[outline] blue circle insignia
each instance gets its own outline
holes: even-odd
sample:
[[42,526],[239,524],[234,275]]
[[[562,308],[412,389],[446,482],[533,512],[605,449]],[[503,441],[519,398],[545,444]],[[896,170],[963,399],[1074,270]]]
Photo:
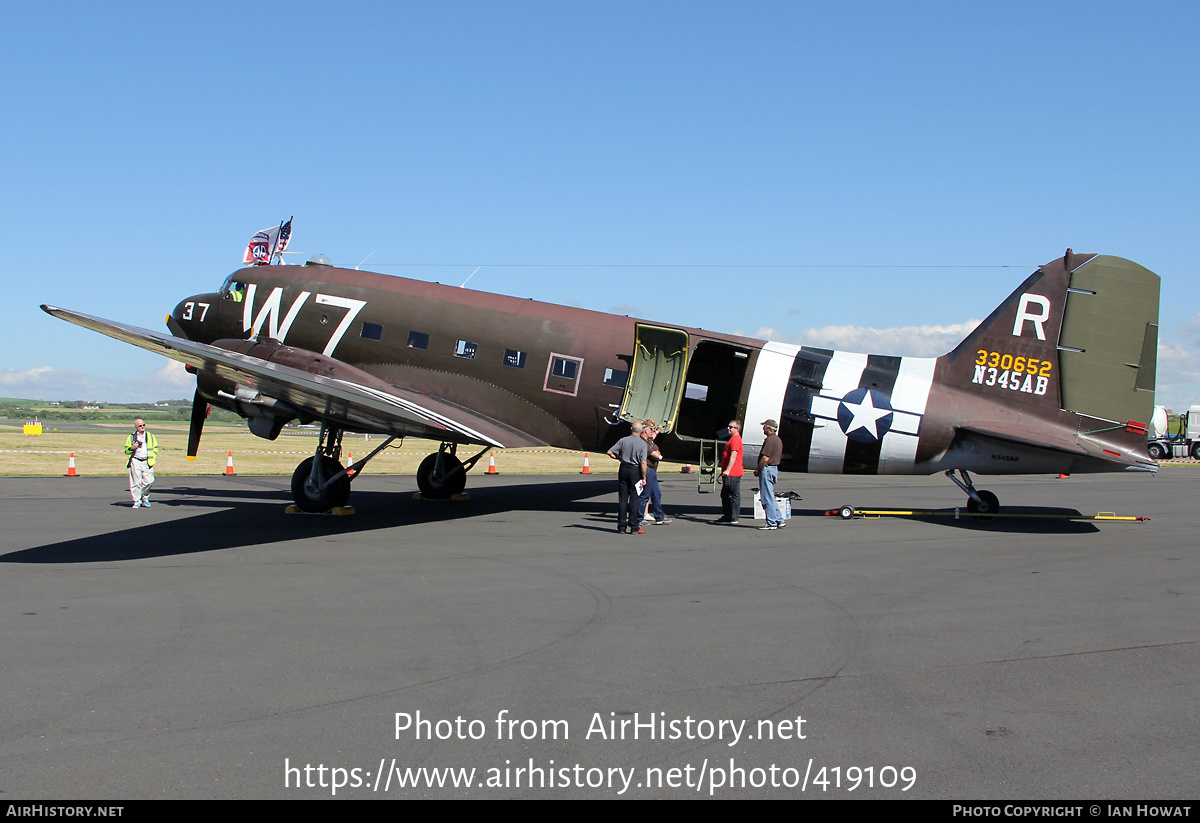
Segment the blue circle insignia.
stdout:
[[869,443],[879,441],[890,429],[893,422],[893,411],[888,399],[885,395],[874,389],[862,387],[847,393],[842,399],[838,407],[837,418],[840,427],[849,439],[861,443]]

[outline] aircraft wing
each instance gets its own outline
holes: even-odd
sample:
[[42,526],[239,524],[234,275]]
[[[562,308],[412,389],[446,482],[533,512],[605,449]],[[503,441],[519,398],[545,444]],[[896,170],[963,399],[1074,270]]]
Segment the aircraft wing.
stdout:
[[310,417],[350,431],[425,438],[442,441],[503,447],[545,445],[545,442],[470,409],[405,388],[388,385],[364,373],[362,383],[323,376],[229,350],[44,304],[41,309],[53,316],[205,371],[265,396],[284,401]]

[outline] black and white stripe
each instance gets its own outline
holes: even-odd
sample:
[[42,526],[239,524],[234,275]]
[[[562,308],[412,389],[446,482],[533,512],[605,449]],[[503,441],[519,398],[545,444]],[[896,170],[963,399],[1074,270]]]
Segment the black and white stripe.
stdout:
[[[745,438],[746,466],[753,466],[763,439],[758,423],[769,418],[779,419],[785,470],[831,473],[870,474],[903,473],[913,470],[922,417],[926,408],[936,360],[929,358],[907,358],[850,353],[775,343],[765,344],[755,369],[748,400]],[[847,405],[847,396],[861,388],[878,410],[879,425],[861,429],[856,438],[849,437],[839,422],[839,409],[847,421],[854,404]]]

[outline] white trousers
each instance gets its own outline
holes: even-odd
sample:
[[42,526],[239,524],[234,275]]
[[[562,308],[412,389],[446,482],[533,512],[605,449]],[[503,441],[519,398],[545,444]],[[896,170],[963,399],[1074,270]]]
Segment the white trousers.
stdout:
[[131,497],[135,503],[148,500],[149,491],[154,481],[153,469],[143,460],[132,459],[130,463],[129,470],[129,480]]

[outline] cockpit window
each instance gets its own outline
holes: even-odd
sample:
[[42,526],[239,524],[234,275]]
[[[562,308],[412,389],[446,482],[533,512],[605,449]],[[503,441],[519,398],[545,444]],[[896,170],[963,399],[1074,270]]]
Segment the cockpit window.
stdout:
[[246,292],[246,284],[235,281],[232,275],[227,278],[222,286],[220,293],[223,298],[237,302],[243,302]]

